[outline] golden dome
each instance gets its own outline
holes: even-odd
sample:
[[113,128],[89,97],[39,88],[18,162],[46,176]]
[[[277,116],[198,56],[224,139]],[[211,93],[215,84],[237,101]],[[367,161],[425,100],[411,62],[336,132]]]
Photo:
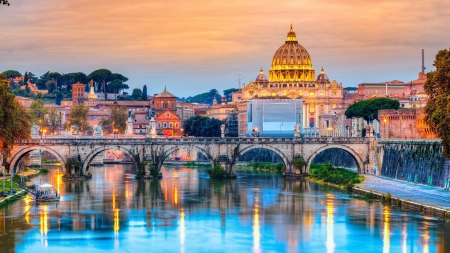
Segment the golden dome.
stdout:
[[269,71],[269,80],[275,82],[296,82],[315,81],[315,72],[313,69],[311,57],[305,48],[298,43],[295,33],[291,24],[285,43],[276,52],[272,60],[271,71]]

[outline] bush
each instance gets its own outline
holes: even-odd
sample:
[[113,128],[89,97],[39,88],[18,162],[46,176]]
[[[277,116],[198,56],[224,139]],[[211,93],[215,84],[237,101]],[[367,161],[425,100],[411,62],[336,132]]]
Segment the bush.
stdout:
[[360,183],[362,181],[362,177],[358,173],[342,168],[337,168],[333,167],[331,163],[327,162],[326,164],[322,165],[317,165],[313,164],[310,168],[310,176],[316,179],[333,184],[346,187],[346,189],[352,189],[354,184]]
[[208,169],[208,173],[211,179],[223,179],[228,177],[229,175],[222,166],[218,163],[214,163],[213,167],[212,169]]

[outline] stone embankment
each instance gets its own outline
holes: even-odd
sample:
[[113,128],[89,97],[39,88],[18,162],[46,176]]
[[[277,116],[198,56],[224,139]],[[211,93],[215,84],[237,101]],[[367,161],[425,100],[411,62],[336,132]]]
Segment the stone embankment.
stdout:
[[[450,192],[441,188],[434,187],[410,183],[404,181],[387,178],[368,175],[365,175],[366,179],[365,181],[353,187],[353,192],[370,198],[390,201],[390,205],[395,205],[404,209],[418,211],[425,215],[435,216],[445,218],[450,218]],[[389,192],[393,196],[389,199],[385,198]]]

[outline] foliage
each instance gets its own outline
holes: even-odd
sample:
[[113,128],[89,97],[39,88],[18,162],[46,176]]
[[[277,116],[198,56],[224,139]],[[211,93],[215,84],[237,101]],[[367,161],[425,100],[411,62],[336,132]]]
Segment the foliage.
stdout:
[[66,174],[70,175],[74,173],[78,175],[81,175],[82,173],[82,165],[80,160],[76,157],[72,157],[68,158],[65,164]]
[[203,116],[196,115],[196,116],[188,118],[183,124],[184,130],[185,133],[190,136],[205,137],[220,137],[221,133],[220,127],[222,123],[220,120]]
[[2,5],[6,5],[9,6],[10,5],[8,1],[9,0],[0,0],[0,4]]
[[358,173],[342,168],[337,168],[333,167],[331,163],[327,162],[326,164],[320,165],[313,164],[310,168],[310,176],[315,179],[322,180],[329,183],[341,186],[344,185],[348,186],[349,185],[351,186],[358,183],[362,182],[363,178]]
[[133,88],[132,94],[132,98],[133,96],[134,100],[138,100],[142,99],[142,94],[143,94],[141,90],[139,88],[135,88],[134,90]]
[[218,163],[214,163],[213,167],[210,169],[208,169],[208,173],[211,179],[224,179],[228,177],[229,175],[222,166]]
[[62,93],[58,92],[57,94],[56,92],[56,105],[61,105],[61,102],[64,97]]
[[298,157],[294,159],[293,164],[294,168],[299,170],[303,170],[302,169],[304,166],[306,164],[304,159],[300,157]]
[[70,116],[69,120],[65,123],[64,128],[70,130],[71,127],[76,126],[77,129],[82,132],[86,130],[87,129],[89,125],[87,121],[87,116],[89,111],[89,107],[82,104],[78,104],[80,105],[73,106],[71,107],[70,112]]
[[273,171],[282,172],[286,170],[284,163],[275,163],[277,164],[266,162],[254,162],[240,167],[249,168],[250,168],[254,170],[264,170]]
[[19,76],[23,75],[19,72],[15,70],[7,70],[2,73],[6,76],[6,78],[10,79],[11,78],[21,77]]
[[144,101],[148,100],[148,96],[147,87],[146,85],[143,86],[142,95],[142,100]]
[[450,49],[439,50],[433,65],[437,70],[427,73],[427,80],[424,86],[424,89],[427,94],[429,99],[425,107],[425,119],[430,128],[434,132],[442,139],[443,153],[445,157],[450,158],[450,129],[449,125],[450,119]]
[[397,110],[400,106],[400,101],[387,98],[374,98],[376,99],[365,100],[353,103],[351,106],[349,106],[345,112],[345,115],[349,118],[357,117],[361,117],[368,121],[371,119],[375,119],[379,121],[378,114],[378,110],[393,109]]
[[116,79],[114,80],[108,84],[109,89],[115,93],[120,93],[121,90],[128,89],[129,87],[128,85],[123,82],[123,81],[119,79]]
[[227,100],[227,102],[231,102],[232,100],[232,93],[239,91],[239,89],[235,88],[229,88],[231,89],[227,89],[223,91],[223,93]]
[[48,117],[49,132],[52,133],[57,131],[62,121],[62,115],[58,112],[56,108],[53,108],[49,110]]
[[107,97],[106,95],[107,89],[107,84],[110,80],[111,82],[112,73],[110,70],[106,69],[99,69],[92,72],[92,73],[88,75],[88,79],[92,79],[100,84],[105,95],[105,101]]
[[44,103],[43,100],[39,99],[36,99],[38,100],[32,102],[30,105],[29,113],[31,117],[33,125],[34,124],[39,124],[41,127],[44,123],[45,125],[45,116],[48,112],[48,109],[44,107]]
[[204,92],[206,93],[199,94],[193,97],[188,97],[187,100],[191,101],[189,102],[203,103],[212,105],[214,99],[214,97],[217,101],[219,105],[221,102],[221,97],[217,90],[216,89],[212,89],[208,92]]
[[5,75],[0,74],[0,152],[4,160],[8,157],[16,139],[26,139],[30,138],[31,121],[31,117],[21,105],[15,100],[15,96],[9,92],[9,87],[8,82]]
[[100,120],[100,124],[102,127],[103,131],[105,131],[109,133],[113,133],[113,129],[117,129],[119,134],[120,133],[125,133],[128,116],[127,114],[126,107],[124,106],[112,105],[111,108],[111,117],[108,119],[104,119]]

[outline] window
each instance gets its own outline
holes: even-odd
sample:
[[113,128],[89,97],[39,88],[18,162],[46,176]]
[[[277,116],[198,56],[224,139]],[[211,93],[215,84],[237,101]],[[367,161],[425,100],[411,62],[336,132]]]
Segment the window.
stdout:
[[175,123],[175,128],[178,128],[178,123]]
[[163,103],[163,108],[166,109],[168,108],[168,103],[166,102]]
[[309,94],[310,96],[314,96],[315,94],[314,90],[313,92],[312,90]]
[[276,96],[276,92],[272,92],[272,95],[273,97]]
[[[266,94],[264,91],[262,95],[263,97],[267,95]],[[239,97],[239,99],[240,99],[240,98]]]
[[337,108],[337,104],[332,104],[332,109],[333,109]]
[[315,110],[313,106],[312,105],[309,109],[310,112],[313,113],[314,113]]
[[158,128],[161,128],[161,124],[159,122],[157,125]]
[[337,93],[336,92],[332,92],[332,95],[336,95]]
[[299,95],[302,96],[303,94],[304,93],[300,92]]
[[284,92],[283,95],[286,96],[286,92]]
[[173,123],[171,121],[169,124],[169,128],[173,128]]
[[165,121],[163,124],[163,128],[167,128],[167,123]]
[[324,92],[320,92],[320,96],[323,96],[324,94]]

